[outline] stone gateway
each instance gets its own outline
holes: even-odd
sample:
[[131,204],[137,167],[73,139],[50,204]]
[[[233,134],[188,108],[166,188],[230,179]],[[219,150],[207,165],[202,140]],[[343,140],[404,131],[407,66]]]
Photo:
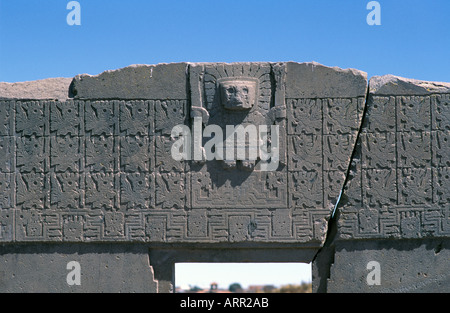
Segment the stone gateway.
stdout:
[[[313,292],[449,292],[450,198],[450,84],[420,81],[389,75],[368,79],[366,73],[358,70],[324,66],[317,63],[254,63],[181,63],[131,66],[97,75],[79,75],[72,79],[59,78],[23,83],[0,83],[0,256],[0,292],[172,292],[174,285],[174,264],[178,262],[313,262]],[[80,284],[68,285],[66,265],[77,261],[81,268]],[[378,264],[381,279],[374,274],[373,264]]]

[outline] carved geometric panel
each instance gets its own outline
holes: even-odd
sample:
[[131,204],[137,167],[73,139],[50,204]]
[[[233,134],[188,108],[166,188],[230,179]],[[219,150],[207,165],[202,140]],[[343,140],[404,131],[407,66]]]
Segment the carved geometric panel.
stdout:
[[33,172],[48,172],[49,168],[49,164],[50,150],[48,137],[38,137],[32,136],[30,137],[21,137],[16,139],[17,152],[16,150],[17,157],[16,162],[16,166],[20,172],[24,173]]
[[363,168],[382,169],[388,169],[396,167],[396,137],[395,133],[391,132],[387,132],[383,133],[365,133],[361,134],[362,152],[362,164]]
[[50,133],[59,136],[80,136],[84,134],[84,103],[79,101],[68,101],[64,102],[50,102]]
[[329,99],[323,100],[323,128],[324,134],[350,134],[355,131],[358,131],[359,127],[359,122],[362,112],[362,99],[358,98],[346,99],[339,98],[335,99]]
[[153,102],[140,100],[141,101],[120,101],[120,134],[127,136],[143,136],[154,135],[154,107]]
[[15,118],[14,113],[15,115],[15,101],[0,101],[0,136],[12,136],[13,134],[14,124]]
[[363,127],[364,131],[372,133],[387,132],[391,132],[396,131],[396,99],[394,96],[386,97],[369,95],[367,109],[367,113],[365,118]]
[[344,172],[346,172],[348,168],[350,157],[352,153],[356,136],[354,135],[325,135],[323,141],[324,139],[323,148],[323,164],[325,169],[332,170],[338,170]]
[[324,207],[323,200],[323,184],[322,171],[298,171],[289,174],[289,183],[290,205],[292,207],[302,209],[304,210],[314,208],[320,208]]
[[[330,95],[295,95],[296,99],[286,99],[286,64],[258,63],[236,63],[232,64],[203,64],[189,66],[189,93],[192,99],[104,100],[100,97],[92,100],[44,101],[2,101],[0,109],[0,241],[45,241],[84,242],[101,241],[188,242],[313,242],[319,244],[325,239],[331,210],[343,188],[364,106],[364,95],[348,98]],[[173,160],[172,147],[177,138],[170,133],[175,125],[184,125],[192,129],[194,116],[202,116],[203,128],[215,124],[225,130],[227,126],[267,126],[269,130],[266,145],[275,152],[276,132],[269,126],[279,126],[279,163],[274,170],[263,171],[261,156],[256,160],[248,160],[247,156],[233,160]],[[387,150],[392,155],[390,141],[399,134],[379,138],[386,141],[386,149],[376,152],[378,159],[367,157],[367,169],[387,171],[393,161],[382,160],[381,156]],[[426,138],[417,144],[439,143],[430,129],[413,130]],[[428,169],[432,159],[445,165],[444,150],[426,159],[421,169]],[[431,182],[445,188],[445,175],[441,179]],[[381,195],[359,193],[371,201]],[[404,169],[414,164],[413,156],[408,156]],[[413,136],[412,130],[404,129],[402,137]],[[405,190],[415,190],[413,184],[402,185]],[[443,197],[433,189],[431,197]],[[430,108],[438,100],[429,98]],[[373,203],[385,203],[386,199],[376,199]],[[376,148],[368,145],[370,155]],[[245,148],[250,147],[250,140],[246,139]],[[360,181],[374,177],[367,174]],[[408,193],[406,201],[414,201]],[[376,227],[367,232],[382,230]],[[396,170],[396,178],[403,172]],[[384,185],[389,186],[393,184],[390,180]],[[379,182],[369,182],[374,186]]]
[[156,173],[156,182],[155,186],[156,192],[156,208],[169,209],[184,209],[186,206],[186,196],[187,192],[186,181],[186,173],[181,173],[172,172],[170,173]]
[[431,129],[430,97],[418,96],[404,96],[400,97],[397,97],[397,131],[430,131]]
[[25,209],[43,209],[48,206],[49,177],[42,173],[22,173],[20,174],[16,174],[16,204],[18,208]]
[[345,177],[346,173],[339,171],[324,171],[323,176],[324,174],[324,203],[326,207],[332,205],[333,207],[336,203],[340,194],[343,185],[345,181]]
[[16,124],[15,128],[16,132],[22,136],[45,136],[49,134],[49,116],[48,112],[49,108],[49,102],[43,101],[30,101],[28,102],[16,102],[16,113],[15,118]]
[[0,210],[0,242],[12,242],[14,239],[14,227],[15,211],[13,210]]
[[108,172],[113,172],[117,171],[118,163],[118,137],[108,136],[91,136],[86,139],[86,166],[90,171],[97,172],[103,171]]
[[170,135],[173,127],[177,125],[183,125],[186,123],[187,113],[187,101],[181,100],[175,100],[161,101],[151,101],[150,104],[154,106],[155,114],[155,132],[161,135]]
[[153,174],[143,173],[122,173],[120,176],[120,195],[121,207],[125,206],[128,210],[145,209],[154,208],[154,194],[155,188],[154,184],[155,182]]
[[320,134],[322,131],[323,122],[322,109],[322,99],[289,99],[287,102],[288,108],[290,115],[288,126],[288,134]]
[[154,137],[140,136],[129,136],[125,137],[120,137],[120,167],[122,171],[127,172],[148,172],[152,170],[154,166]]
[[364,187],[363,192],[363,201],[366,207],[377,208],[384,206],[392,206],[397,205],[397,179],[395,170],[379,169],[368,169],[363,171],[363,181],[362,183]]
[[15,138],[10,136],[0,136],[0,172],[7,173],[13,172],[14,168],[15,148],[14,146]]
[[108,173],[90,173],[85,176],[86,181],[85,184],[86,188],[85,195],[85,202],[86,208],[111,210],[117,207],[118,203],[118,176],[114,174]]
[[450,94],[444,94],[442,95],[435,95],[431,97],[432,121],[432,130],[450,131]]
[[358,171],[358,166],[362,165],[362,184],[353,184],[354,178],[350,180],[347,195],[355,194],[361,191],[363,197],[362,208],[345,204],[340,210],[339,232],[342,239],[359,238],[421,238],[429,236],[450,236],[448,196],[450,155],[447,142],[450,138],[447,130],[449,94],[424,96],[399,96],[395,97],[369,96],[367,113],[360,138],[361,152],[357,153],[352,170]]
[[78,209],[84,206],[84,202],[84,191],[84,185],[83,176],[79,174],[66,172],[66,173],[51,174],[50,182],[51,186],[50,195],[50,199],[51,207],[57,209]]
[[431,150],[430,152],[431,144],[430,138],[431,140],[430,132],[398,132],[397,144],[398,164],[399,167],[410,167],[419,168],[430,167],[431,163]]
[[235,172],[231,175],[203,172],[192,173],[192,208],[199,208],[287,208],[287,180],[286,173],[274,172],[254,172],[250,175],[243,173]]
[[56,172],[64,172],[68,171],[73,172],[78,172],[82,170],[84,166],[84,141],[79,137],[63,136],[65,137],[53,137],[53,135],[50,139],[50,165],[52,169]]
[[14,208],[14,198],[15,192],[14,188],[15,184],[14,180],[15,174],[11,173],[12,174],[6,173],[0,173],[0,210],[5,209]]
[[439,204],[446,204],[450,203],[450,167],[439,167],[433,169],[433,202]]
[[399,204],[424,204],[432,202],[431,175],[431,169],[403,169],[398,172],[399,190]]
[[67,214],[62,216],[62,229],[63,241],[74,242],[78,241],[82,241],[84,237],[84,233],[85,217],[84,215],[72,214]]
[[155,166],[158,171],[165,172],[184,172],[186,167],[186,162],[181,161],[177,161],[172,157],[171,152],[171,148],[175,141],[175,139],[171,137],[165,136],[155,136]]
[[322,161],[323,155],[322,148],[322,136],[319,134],[302,134],[298,135],[288,136],[288,149],[289,171],[307,170],[314,171],[322,170]]
[[446,167],[450,166],[450,131],[433,131],[431,135],[432,137],[432,152],[433,166],[440,167]]
[[118,121],[119,117],[118,106],[118,101],[86,101],[85,106],[85,131],[91,135],[100,136],[110,136],[118,134]]

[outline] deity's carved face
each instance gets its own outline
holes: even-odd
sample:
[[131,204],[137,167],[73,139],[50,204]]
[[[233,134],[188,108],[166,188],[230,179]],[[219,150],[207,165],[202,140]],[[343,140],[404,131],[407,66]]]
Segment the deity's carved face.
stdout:
[[223,80],[219,82],[221,98],[222,103],[225,109],[232,110],[248,110],[255,106],[257,97],[257,85],[256,81],[249,79],[231,79],[229,80]]

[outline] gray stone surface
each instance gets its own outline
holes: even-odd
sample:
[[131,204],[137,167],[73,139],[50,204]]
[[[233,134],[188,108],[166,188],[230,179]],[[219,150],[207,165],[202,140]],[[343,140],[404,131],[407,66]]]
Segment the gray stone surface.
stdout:
[[[450,276],[448,271],[450,254],[450,239],[425,239],[423,240],[402,240],[396,241],[390,240],[368,241],[339,241],[333,248],[333,258],[328,278],[322,281],[323,292],[336,293],[444,293],[450,292]],[[379,266],[379,283],[374,284],[377,267],[371,266],[370,262],[377,262]]]
[[450,83],[440,82],[433,82],[410,79],[392,75],[386,75],[382,76],[375,76],[370,79],[370,93],[376,95],[399,95],[397,96],[406,95],[428,95],[444,93],[450,93]]
[[[369,85],[369,95],[361,131],[352,160],[352,164],[336,216],[332,222],[325,246],[318,254],[314,263],[314,290],[318,292],[449,292],[450,280],[448,273],[450,226],[449,185],[449,152],[447,143],[450,129],[449,116],[449,84],[418,81],[388,75],[371,79]],[[365,279],[369,273],[366,267],[369,261],[377,261],[381,266],[381,284],[370,286]]]
[[[449,178],[450,160],[450,152],[448,143],[450,127],[450,96],[449,89],[428,89],[428,94],[423,94],[424,86],[436,86],[435,84],[398,78],[389,77],[370,80],[370,90],[364,122],[355,153],[348,183],[344,195],[345,200],[340,208],[339,237],[343,239],[386,238],[403,238],[450,237],[450,232]],[[389,96],[379,95],[379,91],[391,89],[393,82],[399,85],[397,94],[393,88]],[[405,96],[406,88],[410,94]]]
[[[0,126],[5,154],[0,170],[7,183],[3,188],[0,242],[48,241],[53,242],[105,242],[118,241],[141,242],[274,242],[314,244],[319,248],[325,239],[327,223],[344,183],[364,108],[367,83],[365,74],[352,70],[344,71],[315,64],[318,70],[307,75],[317,81],[328,75],[333,78],[323,86],[298,86],[299,98],[286,99],[286,89],[306,65],[278,63],[211,63],[191,64],[182,63],[151,66],[134,66],[93,76],[77,76],[72,83],[72,91],[76,98],[65,101],[3,101]],[[215,125],[225,130],[227,125],[267,126],[273,143],[276,138],[270,133],[271,125],[279,126],[279,160],[273,170],[264,170],[260,159],[235,158],[231,161],[174,160],[170,152],[176,138],[170,134],[175,126],[184,125],[194,130],[194,116],[201,116],[203,128]],[[330,90],[353,90],[344,98]],[[354,80],[366,82],[353,87]],[[246,148],[256,143],[245,142]],[[187,87],[191,96],[187,100]],[[135,98],[154,100],[130,100]]]
[[354,69],[343,69],[336,67],[328,67],[315,62],[302,63],[290,62],[286,62],[286,98],[290,99],[305,98],[342,98],[365,97],[367,88],[367,73]]
[[[30,245],[8,245],[0,246],[0,293],[32,293],[36,292],[53,293],[153,293],[157,291],[158,284],[153,277],[153,272],[149,262],[148,247],[136,245],[122,245],[92,244],[88,245],[72,244],[59,245],[37,244]],[[67,277],[71,283],[76,276],[73,271],[75,268],[67,265],[73,261],[78,262],[80,271],[80,285],[68,285]]]
[[[0,83],[0,237],[3,262],[0,266],[0,291],[47,291],[51,292],[124,291],[172,292],[175,262],[235,261],[250,262],[314,262],[314,291],[319,292],[373,292],[448,291],[448,242],[450,235],[449,174],[450,84],[418,81],[390,75],[372,78],[368,86],[366,72],[328,67],[315,63],[185,63],[132,66],[94,76],[80,74],[71,81],[62,79],[12,84]],[[191,131],[219,128],[225,132],[227,125],[249,127],[267,127],[267,144],[273,153],[278,139],[280,153],[271,155],[272,169],[260,158],[236,154],[231,161],[211,158],[206,146],[209,137],[192,137],[192,151],[180,159],[172,157],[172,148],[183,136],[172,132],[175,126]],[[83,287],[68,288],[62,267],[77,257],[84,268]],[[364,285],[368,261],[380,262],[383,275],[381,287]],[[230,147],[250,149],[255,142],[245,138]],[[136,272],[127,264],[136,264]]]
[[182,100],[187,99],[187,63],[168,63],[170,64],[146,65],[132,65],[121,69],[106,71],[98,75],[93,76],[88,74],[78,75],[73,79],[73,83],[71,91],[76,99],[150,99],[154,100],[177,99]]
[[10,83],[6,82],[0,82],[0,99],[36,99],[34,100],[50,99],[63,101],[69,98],[69,87],[72,81],[72,78],[50,78],[36,81]]

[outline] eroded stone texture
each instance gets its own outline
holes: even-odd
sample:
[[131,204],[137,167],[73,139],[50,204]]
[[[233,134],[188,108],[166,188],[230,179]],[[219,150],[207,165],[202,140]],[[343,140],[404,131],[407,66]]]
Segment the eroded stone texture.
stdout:
[[356,242],[346,241],[336,243],[334,259],[330,272],[327,289],[327,293],[448,293],[450,289],[450,276],[448,272],[449,246],[446,240],[436,239],[412,240],[398,240],[360,241]]
[[446,237],[450,236],[450,217],[448,173],[449,165],[449,154],[447,140],[450,127],[447,108],[450,104],[450,85],[445,83],[434,83],[406,79],[390,76],[375,77],[370,80],[370,93],[367,106],[367,110],[350,179],[346,188],[345,194],[358,196],[347,197],[349,201],[340,208],[338,235],[340,239],[391,238],[405,238]]
[[[158,283],[156,282],[148,260],[148,251],[147,247],[136,245],[132,247],[118,244],[92,244],[88,245],[78,244],[52,245],[36,244],[27,246],[15,245],[3,246],[0,252],[1,261],[0,268],[0,290],[4,293],[30,293],[34,292],[49,293],[153,293],[157,292]],[[77,227],[78,219],[74,218],[65,222],[65,229],[70,237],[77,238]],[[76,277],[71,274],[76,267],[69,266],[73,262],[77,262],[80,275],[80,285],[75,284],[70,285],[66,282]]]
[[[261,161],[238,160],[234,163],[215,160],[191,164],[190,170],[192,186],[192,210],[205,209],[213,230],[212,237],[216,234],[227,234],[230,241],[320,242],[324,240],[329,216],[342,188],[362,115],[367,84],[365,73],[350,70],[341,72],[334,69],[321,66],[317,72],[308,64],[285,63],[279,64],[259,63],[213,64],[192,65],[190,71],[190,86],[192,93],[191,117],[201,116],[205,128],[211,125],[218,125],[223,129],[228,125],[278,125],[280,130],[280,161],[275,172],[265,172],[260,170]],[[255,85],[259,88],[257,101],[248,101],[255,104],[232,109],[223,96],[223,81],[241,87],[237,94],[243,94],[246,87],[249,93]],[[311,79],[320,79],[319,75],[329,75],[328,85],[309,90],[309,85],[295,85],[305,74]],[[348,88],[355,88],[346,97],[340,89],[348,77]],[[359,87],[352,86],[353,81],[358,81]]]
[[95,76],[85,74],[76,76],[73,81],[71,91],[76,99],[149,99],[153,100],[178,99],[186,99],[187,63],[173,63],[169,64],[149,65],[134,65],[116,70],[107,71]]
[[[0,240],[4,245],[0,252],[5,260],[0,267],[0,291],[25,291],[24,284],[32,291],[97,291],[99,280],[104,291],[171,291],[173,287],[173,266],[175,262],[216,261],[314,262],[314,291],[444,291],[448,289],[447,265],[450,230],[450,144],[450,84],[418,81],[388,75],[371,78],[367,100],[367,75],[359,70],[332,68],[315,63],[187,63],[132,66],[94,76],[80,75],[69,81],[62,79],[12,84],[0,83]],[[275,167],[267,170],[262,159],[238,154],[239,148],[251,149],[256,143],[250,136],[233,145],[233,160],[220,159],[216,150],[212,159],[206,152],[209,135],[199,139],[192,136],[192,152],[175,159],[171,149],[184,135],[172,131],[177,125],[184,131],[222,129],[240,125],[247,131],[253,127],[266,126],[267,150],[279,144],[278,160],[272,155]],[[48,262],[63,266],[78,255],[89,276],[83,289],[67,289],[62,272],[54,273]],[[368,262],[380,262],[382,273],[381,287],[369,287],[366,280]],[[30,270],[38,259],[45,275],[32,274]],[[114,268],[114,275],[95,266],[100,263]],[[130,264],[139,268],[139,277],[126,267]],[[91,245],[71,246],[66,243],[82,243]],[[339,199],[336,215],[329,221]]]
[[48,78],[48,79],[26,82],[8,83],[0,82],[0,99],[50,99],[64,101],[68,99],[71,96],[69,92],[72,78]]
[[[220,63],[140,65],[106,72],[96,76],[80,75],[74,78],[70,89],[76,100],[3,100],[0,107],[0,172],[5,178],[1,191],[2,213],[1,226],[13,221],[14,228],[2,226],[1,241],[134,241],[157,242],[283,242],[320,244],[325,239],[328,220],[344,183],[364,107],[367,84],[367,74],[354,70],[343,70],[312,63]],[[227,126],[267,127],[267,148],[279,141],[279,161],[272,171],[263,170],[261,160],[237,155],[233,161],[205,160],[203,153],[198,160],[175,160],[170,151],[178,138],[171,133],[176,125],[188,126],[193,132],[195,117],[201,117],[201,132],[211,125],[218,125],[225,133]],[[273,124],[279,127],[278,139],[272,131]],[[245,148],[259,144],[246,139]]]

